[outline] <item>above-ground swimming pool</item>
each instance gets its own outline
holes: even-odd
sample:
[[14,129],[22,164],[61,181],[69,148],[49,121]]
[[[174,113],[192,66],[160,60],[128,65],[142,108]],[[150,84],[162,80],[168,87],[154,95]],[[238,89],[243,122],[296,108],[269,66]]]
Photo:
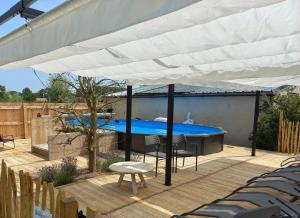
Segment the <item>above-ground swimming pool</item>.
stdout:
[[[152,121],[138,120],[132,120],[132,129],[131,127],[132,134],[155,135],[167,136],[166,135],[167,123],[163,122]],[[188,124],[174,123],[173,128],[173,134],[176,135],[180,134],[189,135],[196,135],[207,136],[215,134],[221,134],[225,132],[220,128]],[[102,119],[98,119],[97,122],[98,126],[104,129],[111,130],[123,133],[127,132],[126,131],[126,120],[120,119],[114,119],[110,120],[106,125]]]
[[[223,144],[225,131],[221,128],[198,125],[185,124],[179,123],[174,123],[173,128],[173,135],[183,134],[186,136],[188,143],[187,149],[193,151],[198,155],[204,155],[219,152],[223,150]],[[157,135],[161,136],[162,144],[164,144],[166,135],[167,123],[163,122],[140,120],[132,120],[132,126],[131,130],[132,134],[132,151],[144,153],[144,147],[145,143],[144,136],[147,135]],[[97,123],[100,128],[104,129],[118,132],[119,149],[123,149],[125,144],[126,120],[120,119],[112,119],[106,124],[103,119],[98,119]],[[78,124],[78,121],[69,121],[70,124]]]

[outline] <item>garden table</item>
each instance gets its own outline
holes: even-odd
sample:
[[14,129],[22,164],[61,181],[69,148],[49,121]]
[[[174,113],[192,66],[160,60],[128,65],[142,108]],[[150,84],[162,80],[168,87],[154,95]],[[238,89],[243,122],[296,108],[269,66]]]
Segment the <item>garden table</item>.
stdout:
[[133,194],[137,194],[137,190],[136,179],[135,177],[137,173],[141,181],[141,185],[144,187],[147,187],[146,182],[144,178],[143,174],[151,171],[155,168],[154,167],[152,164],[140,162],[131,161],[127,161],[125,162],[121,162],[115,163],[109,166],[109,169],[112,171],[119,173],[120,175],[118,182],[119,187],[120,186],[124,178],[125,173],[126,174],[130,174],[131,175],[131,179],[132,189]]

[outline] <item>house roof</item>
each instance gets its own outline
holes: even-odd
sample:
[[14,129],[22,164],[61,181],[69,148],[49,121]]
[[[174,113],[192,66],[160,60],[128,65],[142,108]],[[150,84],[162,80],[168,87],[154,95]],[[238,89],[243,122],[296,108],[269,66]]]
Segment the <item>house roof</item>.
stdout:
[[[275,88],[254,87],[252,86],[237,86],[233,85],[230,87],[225,87],[219,88],[213,87],[199,86],[176,84],[175,87],[175,95],[180,96],[188,96],[211,95],[254,95],[257,90],[270,94],[277,91],[281,89],[281,87]],[[147,85],[145,86],[141,86],[133,88],[133,96],[165,96],[168,91],[168,85]],[[116,96],[126,96],[126,91],[122,91],[124,92],[120,92],[113,94]]]

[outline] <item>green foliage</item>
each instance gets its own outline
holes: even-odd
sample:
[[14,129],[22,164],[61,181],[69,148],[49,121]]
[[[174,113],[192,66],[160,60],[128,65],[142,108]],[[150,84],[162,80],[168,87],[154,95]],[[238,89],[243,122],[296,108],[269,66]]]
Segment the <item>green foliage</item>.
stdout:
[[109,154],[105,159],[97,159],[96,164],[97,170],[100,170],[102,172],[108,172],[109,170],[109,166],[114,163],[121,162],[125,160],[123,157],[121,157],[114,153]]
[[20,93],[15,91],[11,91],[7,92],[5,86],[0,85],[0,102],[21,102],[22,100],[21,94]]
[[6,90],[5,86],[0,85],[0,100],[1,100],[5,98]]
[[36,94],[38,98],[48,98],[47,90],[45,89],[40,89]]
[[66,157],[62,159],[61,170],[63,172],[68,172],[72,175],[75,176],[77,173],[77,159],[78,158],[70,156],[72,157]]
[[[21,93],[16,91],[7,91],[4,85],[0,85],[0,102],[35,102],[36,98],[47,98],[48,102],[59,103],[66,103],[83,102],[87,102],[81,91],[74,89],[73,85],[77,86],[76,85],[76,80],[70,76],[70,74],[61,74],[57,75],[53,75],[49,77],[47,87],[40,89],[38,92],[34,93],[31,89],[27,87],[23,89]],[[97,96],[103,96],[108,95],[115,92],[123,91],[125,90],[123,86],[119,86],[116,82],[114,86],[105,82],[101,84],[94,84],[95,86]],[[97,112],[104,112],[104,109],[101,110]]]
[[66,157],[62,159],[62,163],[58,165],[56,164],[49,166],[42,167],[38,172],[39,176],[41,176],[42,181],[50,182],[54,182],[54,186],[58,186],[67,184],[73,182],[77,173],[77,158],[75,157]]
[[32,92],[30,88],[27,87],[23,89],[21,94],[22,96],[23,101],[28,102],[34,102],[36,98],[36,94]]
[[[96,167],[97,171],[106,172],[110,171],[109,168],[110,165],[114,163],[121,162],[125,161],[125,158],[121,157],[118,153],[111,152],[113,153],[109,153],[103,154],[102,153],[103,159],[98,158],[96,161]],[[141,161],[141,159],[138,153],[133,153],[131,156],[131,161]]]
[[293,89],[288,89],[286,92],[277,94],[271,99],[265,96],[263,96],[260,109],[260,116],[258,124],[256,140],[257,146],[258,148],[270,150],[275,150],[277,144],[278,138],[279,118],[279,114],[282,110],[286,118],[291,121],[300,121],[300,94],[293,93]]
[[54,183],[54,187],[59,186],[71,183],[74,181],[74,175],[72,175],[72,173],[65,171],[59,171],[55,176]]
[[49,77],[49,84],[47,88],[43,90],[40,90],[40,95],[43,95],[47,97],[49,102],[64,103],[71,103],[76,101],[76,99],[69,86],[65,81],[69,81],[69,78],[65,75],[54,75]]
[[6,92],[5,95],[5,101],[10,102],[22,102],[22,97],[20,93],[15,91],[8,91],[10,92]]

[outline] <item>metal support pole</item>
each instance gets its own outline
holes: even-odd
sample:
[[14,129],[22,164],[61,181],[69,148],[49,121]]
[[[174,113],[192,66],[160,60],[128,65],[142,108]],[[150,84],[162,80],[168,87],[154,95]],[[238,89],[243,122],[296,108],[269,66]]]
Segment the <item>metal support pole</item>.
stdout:
[[255,100],[255,109],[254,114],[253,131],[252,146],[252,150],[251,155],[254,156],[255,156],[256,152],[256,134],[258,121],[259,113],[259,109],[260,95],[260,91],[256,91]]
[[166,186],[170,186],[171,184],[171,180],[172,160],[172,142],[173,130],[173,126],[174,106],[174,84],[169,84],[168,87],[168,105],[167,124],[167,137],[166,156],[165,175],[165,184]]
[[127,106],[126,115],[126,132],[125,155],[125,159],[126,161],[130,161],[131,145],[132,140],[131,127],[132,108],[132,86],[128,85],[127,88],[127,103],[126,108]]

